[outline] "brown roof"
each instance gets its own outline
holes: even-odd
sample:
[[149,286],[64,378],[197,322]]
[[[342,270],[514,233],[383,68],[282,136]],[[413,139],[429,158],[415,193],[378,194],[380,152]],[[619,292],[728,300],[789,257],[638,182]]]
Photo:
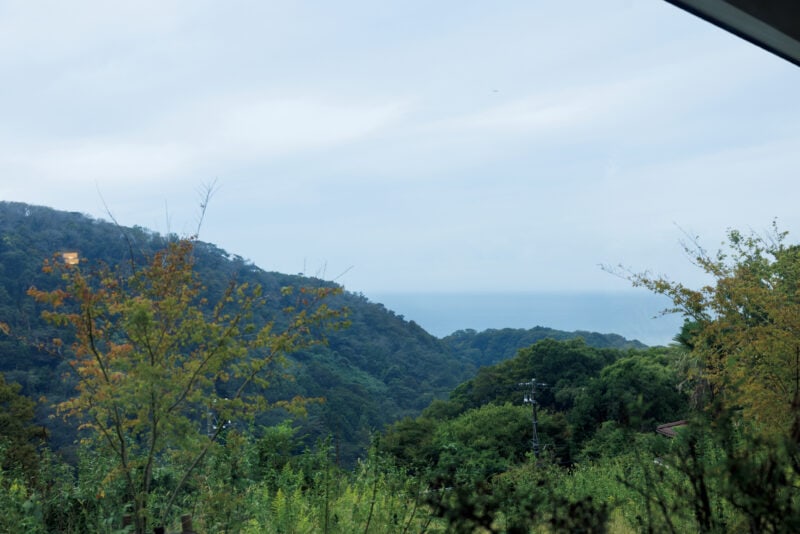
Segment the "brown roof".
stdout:
[[672,438],[676,436],[676,429],[680,427],[686,426],[688,424],[686,420],[682,420],[663,424],[656,427],[656,432],[664,436]]

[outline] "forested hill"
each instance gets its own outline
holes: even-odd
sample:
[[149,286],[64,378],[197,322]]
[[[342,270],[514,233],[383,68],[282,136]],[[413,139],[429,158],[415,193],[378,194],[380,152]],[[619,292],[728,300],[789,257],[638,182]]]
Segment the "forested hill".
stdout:
[[[312,439],[334,434],[342,459],[353,459],[368,442],[370,432],[403,417],[417,415],[436,398],[443,398],[458,384],[474,376],[477,368],[506,358],[544,336],[562,339],[582,335],[591,346],[624,346],[627,342],[618,336],[563,332],[539,328],[528,331],[459,332],[441,341],[413,323],[359,294],[347,292],[337,297],[332,306],[349,308],[350,327],[328,333],[328,344],[294,356],[293,381],[274,383],[267,393],[270,398],[301,396],[324,397],[325,403],[311,406],[308,418],[299,422],[302,434]],[[126,228],[79,214],[19,203],[0,202],[0,322],[8,324],[16,336],[30,342],[24,343],[0,334],[0,370],[10,382],[20,383],[28,397],[47,399],[40,409],[40,420],[50,425],[54,446],[72,443],[68,428],[55,426],[61,418],[50,418],[52,403],[70,396],[74,383],[61,379],[68,369],[64,361],[35,349],[35,342],[69,337],[40,320],[41,310],[26,293],[31,285],[51,290],[57,282],[41,272],[42,261],[60,252],[77,252],[89,267],[99,260],[109,264],[142,261],[170,239],[140,227]],[[260,319],[267,322],[282,306],[280,288],[287,286],[331,285],[323,280],[265,271],[210,244],[199,242],[195,249],[197,274],[211,296],[221,294],[230,279],[261,285],[274,306],[259,310]]]
[[514,357],[519,349],[526,348],[544,339],[550,339],[561,341],[578,338],[582,338],[589,346],[597,348],[632,349],[643,349],[647,346],[636,340],[631,341],[617,334],[602,334],[594,332],[582,331],[567,332],[539,326],[529,329],[490,329],[480,332],[470,329],[457,331],[442,340],[457,357],[479,366],[488,366]]

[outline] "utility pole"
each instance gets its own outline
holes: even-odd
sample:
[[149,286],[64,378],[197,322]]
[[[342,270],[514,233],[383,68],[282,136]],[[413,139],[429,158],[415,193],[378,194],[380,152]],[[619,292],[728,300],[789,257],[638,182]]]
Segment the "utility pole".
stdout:
[[519,387],[528,388],[524,396],[524,403],[532,405],[532,449],[535,457],[538,458],[540,451],[540,444],[538,434],[538,423],[537,402],[535,397],[537,386],[542,387],[546,386],[547,384],[539,382],[538,383],[534,377],[530,381],[519,383]]

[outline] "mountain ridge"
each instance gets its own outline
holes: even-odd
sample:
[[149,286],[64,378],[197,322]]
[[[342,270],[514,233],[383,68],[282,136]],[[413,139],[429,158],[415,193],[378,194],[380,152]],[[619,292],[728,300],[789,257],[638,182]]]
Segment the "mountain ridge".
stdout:
[[[445,398],[454,387],[473,376],[478,368],[505,358],[545,335],[571,340],[576,335],[542,327],[479,332],[460,331],[440,339],[426,332],[421,326],[358,293],[346,291],[330,304],[349,308],[350,328],[328,333],[326,344],[292,356],[294,381],[277,384],[265,393],[268,397],[326,397],[326,403],[310,406],[308,419],[295,422],[310,441],[333,434],[344,461],[353,461],[368,444],[371,433],[401,418],[418,414],[434,400]],[[64,336],[39,318],[41,310],[26,294],[32,284],[45,289],[55,283],[41,273],[42,261],[58,253],[75,250],[83,259],[114,264],[125,261],[139,261],[176,236],[164,236],[138,226],[124,227],[78,213],[17,202],[0,202],[0,320],[29,340],[45,340]],[[55,424],[51,402],[68,397],[72,386],[60,378],[67,370],[62,362],[28,344],[0,336],[0,369],[10,381],[21,383],[24,393],[34,398],[45,396],[50,400],[39,409],[39,421],[49,426],[56,444],[67,447],[71,440],[69,429]],[[230,279],[263,286],[265,294],[279,295],[282,286],[336,285],[322,279],[267,271],[212,244],[198,241],[196,245],[197,271],[201,281],[210,293],[222,291]],[[632,344],[620,336],[608,338],[602,334],[586,333],[588,344]],[[267,321],[277,309],[263,309],[261,320]],[[276,422],[266,417],[264,423]]]

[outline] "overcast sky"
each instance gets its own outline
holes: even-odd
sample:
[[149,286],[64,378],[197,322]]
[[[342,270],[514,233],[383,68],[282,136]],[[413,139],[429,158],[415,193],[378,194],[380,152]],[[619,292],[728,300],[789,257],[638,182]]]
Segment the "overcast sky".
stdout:
[[775,217],[794,240],[800,240],[798,168],[800,161],[800,69],[659,0],[559,2],[506,1],[300,2],[169,0],[124,2],[0,0],[0,197],[105,218],[104,202],[122,224],[187,234],[194,230],[202,184],[218,184],[200,237],[269,270],[336,278],[351,291],[370,293],[433,291],[627,290],[627,283],[602,271],[597,264],[623,264],[691,281],[696,274],[678,244],[685,231],[715,249],[728,227],[765,231]]

